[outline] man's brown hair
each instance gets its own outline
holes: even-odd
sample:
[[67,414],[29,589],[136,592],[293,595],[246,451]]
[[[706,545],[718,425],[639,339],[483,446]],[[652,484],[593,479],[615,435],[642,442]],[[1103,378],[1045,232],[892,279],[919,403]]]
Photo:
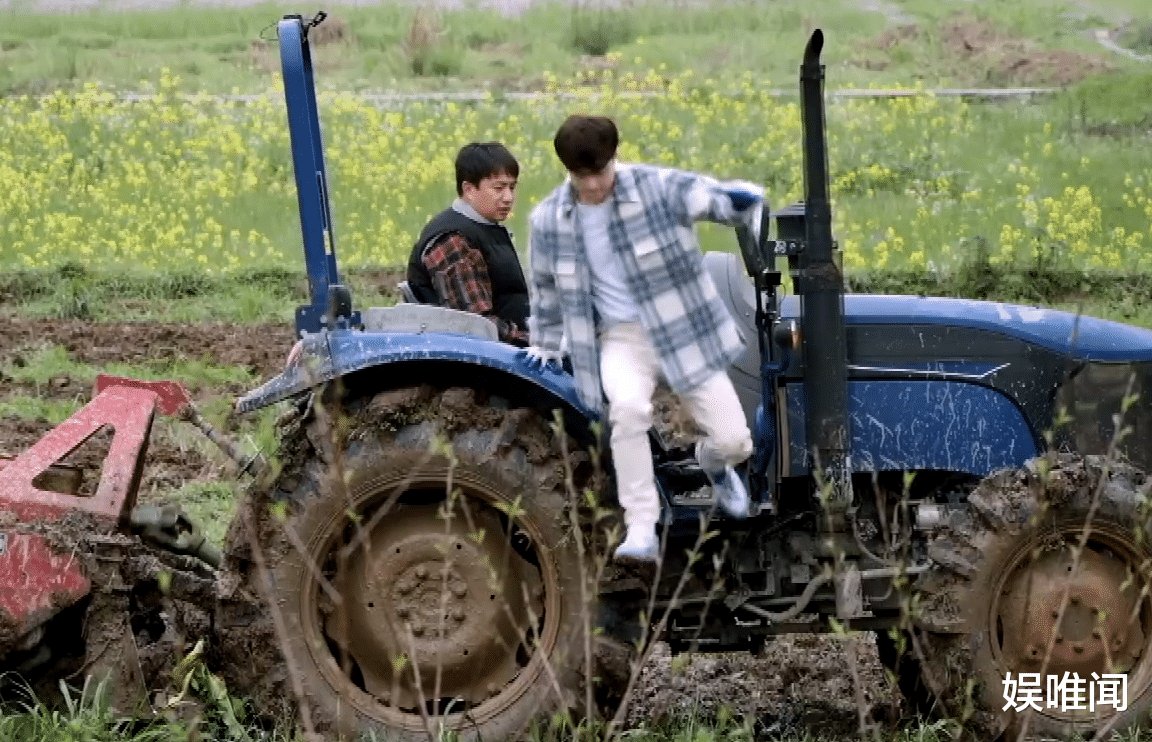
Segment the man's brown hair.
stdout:
[[619,141],[618,129],[612,119],[602,116],[571,115],[561,125],[554,138],[554,146],[557,156],[566,169],[571,172],[598,172],[604,169],[615,156]]

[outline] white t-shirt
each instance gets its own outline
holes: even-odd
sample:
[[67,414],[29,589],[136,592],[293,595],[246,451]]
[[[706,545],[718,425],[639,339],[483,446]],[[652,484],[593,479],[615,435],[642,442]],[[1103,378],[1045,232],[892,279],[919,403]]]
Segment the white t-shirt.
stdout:
[[618,257],[613,250],[609,236],[609,225],[613,210],[613,202],[611,198],[598,205],[577,204],[579,223],[583,233],[584,243],[592,280],[592,296],[594,305],[606,325],[639,321],[638,306],[628,288],[623,268]]

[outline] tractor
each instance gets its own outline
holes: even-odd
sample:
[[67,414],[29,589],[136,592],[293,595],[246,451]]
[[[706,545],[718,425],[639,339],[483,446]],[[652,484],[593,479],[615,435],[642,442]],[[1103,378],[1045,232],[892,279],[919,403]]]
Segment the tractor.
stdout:
[[[1152,426],[1152,330],[1048,309],[960,299],[847,293],[833,234],[826,144],[821,30],[809,37],[799,70],[805,199],[764,214],[759,230],[736,229],[736,252],[706,252],[702,264],[750,342],[730,371],[754,435],[755,451],[742,470],[754,503],[749,519],[730,520],[720,512],[690,447],[656,424],[649,435],[662,503],[662,561],[653,569],[614,564],[607,555],[619,534],[604,423],[582,405],[564,368],[534,366],[483,317],[414,302],[358,309],[339,272],[308,35],[321,15],[282,17],[277,29],[310,300],[295,312],[298,342],[282,372],[235,401],[241,415],[279,404],[280,448],[268,462],[246,458],[219,433],[206,429],[251,476],[220,555],[207,553],[171,516],[142,518],[124,497],[106,502],[94,527],[86,515],[69,531],[34,524],[77,514],[0,488],[0,580],[35,582],[36,606],[0,599],[0,661],[43,649],[44,628],[70,610],[103,610],[138,636],[207,632],[209,658],[230,689],[270,715],[293,715],[326,738],[369,734],[407,741],[450,729],[465,739],[509,739],[559,712],[610,716],[627,694],[631,668],[655,638],[677,652],[761,652],[772,638],[791,633],[870,631],[914,710],[957,718],[977,740],[1024,733],[1095,736],[1143,724],[1152,700],[1152,602],[1146,569],[1152,550],[1146,507],[1147,436]],[[153,601],[121,583],[134,571],[120,566],[111,591],[102,560],[62,558],[76,548],[153,558],[182,579]],[[96,400],[151,412],[174,390],[110,379]],[[151,611],[151,622],[124,621],[124,606],[182,598],[183,611]],[[37,476],[60,451],[45,449],[32,466],[19,456],[0,472]],[[36,575],[12,562],[13,543],[38,559]],[[1080,683],[1084,704],[1063,704],[1069,683]],[[195,419],[185,399],[160,406]],[[1013,704],[1015,691],[1034,687],[1031,704]],[[139,471],[139,445],[120,454]],[[86,533],[79,548],[60,535]]]

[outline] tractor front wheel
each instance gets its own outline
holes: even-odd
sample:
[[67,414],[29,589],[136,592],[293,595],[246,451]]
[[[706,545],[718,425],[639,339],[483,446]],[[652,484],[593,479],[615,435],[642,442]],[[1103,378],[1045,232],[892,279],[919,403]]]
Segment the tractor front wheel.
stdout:
[[908,634],[902,659],[886,636],[880,646],[889,663],[906,659],[901,686],[921,710],[934,702],[936,711],[960,720],[980,739],[1021,736],[1105,738],[1108,732],[1144,725],[1152,705],[1152,602],[1147,565],[1152,564],[1152,528],[1143,495],[1144,475],[1123,463],[1064,456],[1053,462],[1037,459],[1026,470],[998,473],[985,480],[969,497],[970,516],[956,519],[934,537],[928,552],[935,569],[919,581],[919,627]]

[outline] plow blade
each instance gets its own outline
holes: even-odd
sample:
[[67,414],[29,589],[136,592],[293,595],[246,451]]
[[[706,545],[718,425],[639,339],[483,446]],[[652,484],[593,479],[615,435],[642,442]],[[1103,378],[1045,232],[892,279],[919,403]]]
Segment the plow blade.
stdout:
[[[171,658],[180,658],[185,632],[207,633],[215,573],[199,560],[145,543],[149,533],[159,533],[167,520],[150,517],[144,540],[130,532],[150,510],[137,514],[136,500],[155,413],[182,415],[192,403],[182,385],[167,381],[145,381],[102,375],[96,379],[94,399],[23,452],[0,460],[0,670],[55,675],[60,672],[86,674],[106,682],[115,706],[124,710],[145,699]],[[93,492],[83,492],[84,469],[61,462],[103,430],[112,432]]]

